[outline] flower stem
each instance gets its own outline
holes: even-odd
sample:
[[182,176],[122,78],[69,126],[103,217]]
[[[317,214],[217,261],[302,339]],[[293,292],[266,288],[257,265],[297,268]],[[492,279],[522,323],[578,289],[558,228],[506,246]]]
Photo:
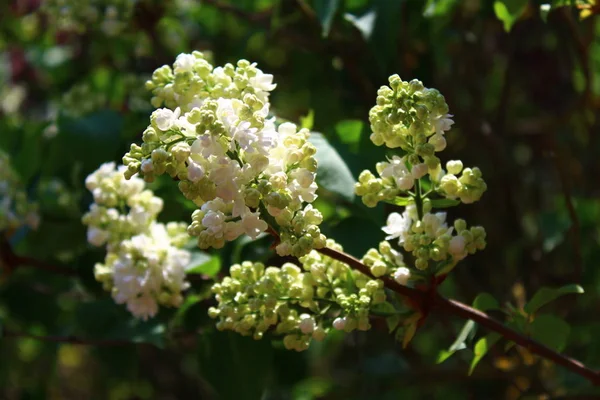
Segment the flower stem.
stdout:
[[415,180],[415,205],[416,207],[419,220],[423,220],[423,199],[421,191],[420,179]]

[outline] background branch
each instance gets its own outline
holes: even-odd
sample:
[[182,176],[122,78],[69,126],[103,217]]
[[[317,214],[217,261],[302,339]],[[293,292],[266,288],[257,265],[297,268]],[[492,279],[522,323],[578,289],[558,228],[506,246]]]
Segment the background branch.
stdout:
[[7,239],[2,235],[0,235],[0,264],[4,267],[8,274],[12,273],[17,268],[23,266],[27,266],[56,274],[68,276],[76,276],[78,275],[76,270],[70,268],[59,266],[27,256],[20,256],[15,253]]

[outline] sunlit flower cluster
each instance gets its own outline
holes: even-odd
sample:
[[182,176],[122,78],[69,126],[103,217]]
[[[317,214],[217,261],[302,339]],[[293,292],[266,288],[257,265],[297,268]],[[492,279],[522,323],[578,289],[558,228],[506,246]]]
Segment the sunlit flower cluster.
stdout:
[[86,178],[86,187],[93,193],[94,201],[83,218],[83,223],[88,226],[87,238],[89,243],[95,246],[106,246],[107,254],[104,262],[95,265],[95,276],[112,295],[114,300],[120,304],[126,304],[129,311],[137,317],[144,319],[154,316],[158,311],[159,305],[170,306],[179,306],[183,300],[181,292],[188,287],[185,277],[185,268],[190,260],[190,253],[182,248],[188,240],[185,223],[172,223],[164,224],[156,222],[156,218],[163,206],[163,202],[150,191],[144,189],[144,181],[136,177],[126,180],[124,176],[125,166],[117,168],[115,163],[106,163]]
[[37,228],[40,222],[37,204],[30,202],[26,193],[20,183],[20,179],[11,165],[9,156],[0,149],[0,232],[5,231],[13,231],[22,226],[28,226],[33,229]]
[[437,274],[448,272],[461,260],[467,256],[485,248],[486,244],[485,240],[486,234],[484,229],[478,226],[468,229],[465,221],[461,219],[456,219],[453,226],[448,227],[445,212],[432,213],[426,212],[420,219],[415,206],[411,203],[402,214],[392,212],[388,217],[387,224],[383,229],[388,235],[387,240],[397,239],[400,246],[406,251],[411,253],[415,259],[415,267],[419,270],[431,270]]
[[146,86],[154,93],[153,103],[156,107],[165,104],[168,108],[159,108],[152,114],[150,126],[143,132],[143,145],[133,144],[123,160],[128,178],[138,173],[148,183],[164,173],[179,181],[179,190],[200,208],[192,214],[192,222],[188,229],[189,234],[197,237],[200,248],[218,248],[244,234],[254,238],[272,226],[279,231],[280,243],[276,249],[279,255],[301,256],[326,244],[318,226],[322,220],[321,213],[308,204],[316,199],[315,175],[317,166],[314,156],[316,149],[308,140],[310,133],[307,129],[298,130],[294,124],[284,123],[277,126],[274,119],[269,117],[268,93],[275,88],[271,75],[266,74],[245,60],[239,61],[236,68],[230,64],[215,68],[198,52],[178,56],[172,68],[167,66],[159,68]]
[[[219,306],[209,309],[209,315],[214,318],[218,318],[217,328],[221,330],[232,330],[247,336],[251,335],[256,339],[260,339],[268,331],[282,336],[285,348],[301,351],[307,349],[312,339],[319,341],[324,339],[328,331],[332,328],[348,332],[355,330],[368,330],[371,326],[369,318],[371,307],[386,301],[386,295],[383,289],[383,282],[371,279],[357,271],[353,270],[346,264],[323,255],[314,250],[300,259],[301,267],[291,263],[284,264],[281,268],[267,267],[260,263],[245,262],[231,267],[229,276],[212,287]],[[327,246],[341,251],[341,246],[328,239]]]

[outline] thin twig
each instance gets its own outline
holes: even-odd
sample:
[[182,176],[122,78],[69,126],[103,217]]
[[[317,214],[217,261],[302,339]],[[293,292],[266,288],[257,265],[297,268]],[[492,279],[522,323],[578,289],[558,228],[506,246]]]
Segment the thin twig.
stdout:
[[424,308],[431,308],[437,311],[450,314],[471,320],[492,331],[499,333],[506,339],[512,341],[533,353],[552,361],[585,378],[595,385],[600,385],[600,373],[589,368],[580,362],[576,360],[561,354],[526,336],[513,330],[502,323],[492,318],[486,314],[467,305],[454,300],[448,299],[436,293],[432,300],[424,291],[402,285],[388,277],[375,278],[368,267],[357,259],[345,253],[329,248],[324,248],[317,250],[327,256],[346,263],[352,268],[374,279],[381,279],[387,288],[408,298],[413,302],[419,304]]

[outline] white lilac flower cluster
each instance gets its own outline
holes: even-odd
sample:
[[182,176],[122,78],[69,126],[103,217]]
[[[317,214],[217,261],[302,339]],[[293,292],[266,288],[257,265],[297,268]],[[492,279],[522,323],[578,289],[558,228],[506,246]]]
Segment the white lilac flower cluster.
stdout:
[[[386,297],[382,281],[371,279],[357,271],[353,270],[346,264],[323,255],[314,250],[300,259],[301,267],[291,263],[284,264],[281,268],[267,267],[260,263],[245,262],[231,267],[229,276],[212,287],[219,306],[208,309],[211,318],[218,318],[217,329],[222,330],[232,330],[241,334],[259,339],[268,331],[282,336],[285,348],[300,351],[307,349],[312,339],[322,341],[331,328],[347,332],[370,329],[369,315],[371,307],[386,302]],[[327,247],[342,251],[341,246],[328,239]]]
[[26,193],[20,184],[18,175],[12,167],[9,156],[0,149],[0,232],[6,231],[11,232],[22,226],[28,226],[33,229],[37,229],[40,221],[37,204],[29,201]]
[[380,201],[393,202],[396,197],[409,194],[419,179],[429,176],[433,191],[449,199],[458,199],[465,204],[478,201],[487,187],[478,168],[464,168],[461,161],[449,161],[446,165],[448,172],[444,171],[436,153],[445,149],[446,145],[445,132],[451,128],[453,122],[444,98],[437,90],[425,88],[419,80],[404,82],[396,75],[389,78],[390,87],[384,86],[378,90],[377,105],[370,110],[369,118],[373,132],[370,138],[375,145],[385,145],[390,148],[399,148],[404,152],[403,156],[394,156],[386,162],[380,162],[375,166],[379,177],[367,170],[362,172],[356,185],[356,193],[361,196],[365,206],[374,207]]
[[103,33],[108,36],[116,36],[126,29],[131,18],[136,0],[46,0],[41,3],[40,12],[52,21],[51,25],[62,31],[73,31],[78,33],[82,33],[93,27],[98,26]]
[[[406,251],[411,253],[415,259],[414,264],[418,270],[432,270],[437,275],[449,272],[457,263],[468,255],[484,249],[486,245],[486,233],[483,227],[477,226],[468,229],[465,221],[461,219],[454,220],[454,226],[448,227],[445,212],[432,213],[427,212],[420,219],[414,204],[409,204],[403,214],[391,213],[388,218],[387,224],[383,229],[388,235],[385,240],[398,239],[398,244]],[[403,273],[401,277],[393,275],[401,283],[407,283]]]
[[[405,82],[396,75],[389,78],[390,87],[384,86],[378,91],[377,105],[371,109],[369,116],[373,132],[371,139],[375,145],[385,145],[389,148],[400,148],[402,156],[394,155],[388,161],[377,163],[376,168],[379,177],[366,170],[361,173],[355,191],[367,206],[373,207],[380,201],[407,206],[403,214],[393,213],[389,215],[384,231],[387,235],[386,240],[397,239],[400,246],[414,257],[414,267],[407,267],[402,257],[386,242],[381,243],[379,250],[371,249],[363,260],[369,266],[375,276],[392,274],[399,283],[406,284],[409,278],[416,279],[424,274],[409,272],[428,271],[438,275],[447,273],[463,258],[485,247],[485,231],[481,226],[468,229],[465,220],[456,220],[453,227],[447,225],[445,212],[431,213],[432,208],[438,205],[449,206],[461,203],[472,203],[480,199],[487,187],[478,168],[463,168],[461,160],[446,162],[446,172],[436,154],[446,147],[445,132],[449,130],[453,122],[444,98],[437,90],[425,88],[421,82],[416,80]],[[425,186],[429,189],[423,194]],[[435,195],[443,199],[434,199]]]
[[153,93],[153,106],[158,107],[164,104],[168,108],[159,108],[152,114],[150,126],[143,132],[143,145],[132,144],[130,150],[122,159],[127,168],[126,178],[138,174],[149,183],[158,175],[166,174],[179,181],[179,188],[186,198],[192,201],[200,208],[193,213],[188,233],[198,237],[199,248],[219,248],[243,234],[255,238],[271,226],[278,231],[281,240],[275,250],[280,256],[291,255],[299,257],[325,245],[325,239],[318,227],[322,220],[322,214],[310,205],[317,197],[315,148],[308,140],[310,133],[307,129],[298,130],[294,124],[286,123],[276,126],[274,118],[269,118],[269,92],[275,88],[272,75],[266,74],[247,61],[239,61],[236,67],[230,64],[215,69],[200,52],[178,55],[173,67],[164,66],[155,71],[147,86]]
[[190,260],[190,253],[182,248],[188,241],[185,223],[173,223],[163,224],[155,221],[163,206],[162,200],[154,196],[152,191],[146,190],[144,180],[135,177],[126,181],[124,174],[126,167],[116,167],[115,163],[106,163],[86,178],[86,186],[93,194],[94,202],[81,221],[88,226],[87,238],[89,243],[95,246],[106,246],[107,253],[104,263],[96,264],[94,272],[97,279],[119,304],[126,304],[127,308],[134,316],[143,319],[154,316],[158,311],[159,305],[177,307],[183,302],[182,292],[189,286],[185,279],[185,268]]

